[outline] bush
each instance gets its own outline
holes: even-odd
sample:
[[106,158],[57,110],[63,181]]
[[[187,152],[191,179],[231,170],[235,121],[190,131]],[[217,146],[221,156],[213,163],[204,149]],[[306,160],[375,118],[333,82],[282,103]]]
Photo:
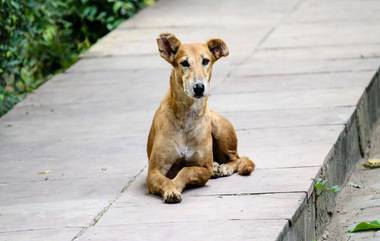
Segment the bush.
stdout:
[[27,93],[41,85],[49,76],[65,69],[77,60],[80,52],[88,48],[98,39],[117,26],[125,19],[130,17],[146,5],[150,4],[152,0],[58,0],[51,1],[39,0],[0,0],[0,116],[5,113]]

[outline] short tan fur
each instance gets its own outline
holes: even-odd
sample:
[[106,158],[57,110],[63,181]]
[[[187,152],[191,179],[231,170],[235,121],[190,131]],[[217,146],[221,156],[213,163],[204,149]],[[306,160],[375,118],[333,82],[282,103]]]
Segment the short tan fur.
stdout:
[[161,195],[165,203],[177,203],[182,201],[181,194],[185,186],[202,186],[212,177],[228,176],[237,171],[241,175],[250,175],[256,165],[248,157],[240,157],[237,152],[237,138],[234,128],[230,122],[219,114],[209,109],[207,102],[210,89],[210,82],[213,64],[219,59],[228,55],[230,50],[222,39],[212,39],[204,43],[183,44],[172,33],[161,33],[157,39],[158,48],[161,56],[173,66],[170,78],[170,87],[168,93],[161,103],[154,116],[147,143],[147,152],[149,163],[147,182],[148,193]]

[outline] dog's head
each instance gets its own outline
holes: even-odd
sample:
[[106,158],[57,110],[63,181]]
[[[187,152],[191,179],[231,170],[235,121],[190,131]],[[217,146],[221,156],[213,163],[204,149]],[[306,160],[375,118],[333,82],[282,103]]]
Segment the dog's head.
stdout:
[[212,71],[212,65],[220,58],[228,55],[229,53],[228,49],[224,41],[220,39],[211,39],[204,43],[183,44],[178,40],[174,34],[168,33],[161,33],[157,39],[158,48],[161,56],[173,66],[179,86],[183,86],[184,93],[185,93],[192,98],[201,98],[207,96],[209,93],[211,73]]

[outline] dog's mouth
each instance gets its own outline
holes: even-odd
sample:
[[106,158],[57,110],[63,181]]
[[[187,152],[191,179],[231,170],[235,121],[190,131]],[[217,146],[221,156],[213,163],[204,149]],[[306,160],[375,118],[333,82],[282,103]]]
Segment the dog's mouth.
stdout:
[[205,96],[202,94],[194,94],[194,98],[200,99],[201,98]]

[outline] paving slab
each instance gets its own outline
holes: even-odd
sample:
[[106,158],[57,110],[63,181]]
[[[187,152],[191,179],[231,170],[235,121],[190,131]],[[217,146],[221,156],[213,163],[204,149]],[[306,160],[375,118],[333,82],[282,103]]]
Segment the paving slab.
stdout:
[[[324,166],[325,159],[344,147],[341,140],[352,124],[351,119],[360,98],[380,64],[380,32],[377,0],[301,0],[281,1],[273,0],[243,1],[160,0],[153,6],[145,9],[100,40],[74,65],[62,74],[57,75],[29,96],[0,120],[0,240],[58,241],[95,240],[202,240],[205,236],[209,240],[313,240],[316,224],[312,188],[313,180]],[[159,32],[175,32],[182,41],[204,41],[212,37],[224,38],[230,49],[230,56],[221,60],[215,65],[212,83],[213,88],[209,103],[211,108],[223,114],[234,123],[239,139],[239,152],[254,159],[258,166],[251,177],[234,176],[209,181],[205,187],[185,191],[180,205],[164,205],[160,198],[147,194],[144,185],[146,173],[146,138],[154,111],[167,90],[170,66],[158,56],[155,39]]]
[[[196,241],[205,239],[212,241],[243,240],[256,240],[263,241],[276,240],[277,236],[288,226],[288,220],[229,220],[227,221],[205,221],[187,222],[171,223],[137,224],[131,224],[104,226],[100,226],[96,228],[91,228],[82,236],[77,240],[84,241],[101,241],[105,240],[122,241],[126,239],[133,241],[147,240],[148,241],[161,240],[174,241],[181,240]],[[253,236],[247,234],[249,233],[257,233]]]
[[18,241],[23,240],[34,241],[47,240],[47,236],[49,240],[71,240],[80,230],[80,228],[65,228],[63,229],[38,229],[20,230],[8,232],[0,232],[0,239],[6,241]]
[[0,189],[3,194],[0,198],[0,202],[4,205],[10,205],[34,203],[44,203],[67,200],[96,199],[102,198],[106,199],[112,196],[114,193],[121,192],[122,187],[118,186],[122,183],[128,184],[126,183],[134,177],[127,174],[115,174],[111,175],[106,173],[107,171],[103,171],[95,177],[79,177],[72,178],[61,176],[61,178],[55,178],[54,175],[40,175],[39,180],[33,179],[25,179],[23,178],[3,181],[1,185]]
[[289,60],[285,61],[281,58],[280,58],[256,59],[252,57],[243,64],[239,66],[239,71],[237,71],[235,76],[256,75],[281,75],[296,74],[319,73],[349,72],[364,71],[376,71],[380,63],[380,59],[376,58],[360,59],[340,59],[336,60],[302,59]]
[[62,228],[67,227],[81,228],[82,227],[90,224],[99,211],[109,204],[109,200],[93,199],[88,200],[68,200],[49,202],[41,202],[35,203],[31,202],[26,204],[4,205],[1,206],[0,232],[8,232],[21,230],[38,229]]
[[[156,51],[156,43],[150,40],[156,39],[158,34],[162,32],[175,32],[178,37],[184,42],[196,42],[205,41],[211,38],[219,37],[224,39],[230,47],[231,53],[228,62],[236,61],[243,56],[247,56],[255,47],[254,43],[258,43],[268,30],[268,25],[262,24],[255,27],[256,32],[244,32],[245,27],[240,25],[234,26],[202,26],[197,28],[197,31],[192,31],[192,26],[179,26],[177,27],[167,26],[148,28],[129,28],[123,29],[122,27],[112,32],[105,37],[88,52],[83,57],[102,57],[111,56],[137,58],[147,57],[147,63],[139,62],[131,63],[131,67],[141,68],[152,62],[158,62],[154,58]],[[163,66],[162,62],[157,66]],[[78,70],[77,67],[72,70]]]
[[[205,188],[197,188],[188,190],[186,194],[189,195],[199,196],[222,195],[244,195],[268,193],[310,193],[310,176],[316,176],[320,168],[318,165],[314,167],[284,168],[280,168],[272,169],[273,168],[263,169],[259,168],[255,170],[255,175],[251,178],[243,177],[245,176],[234,175],[230,178],[213,179],[208,182]],[[269,183],[267,177],[271,177],[270,181]]]
[[377,44],[379,43],[378,38],[380,31],[376,26],[378,26],[378,20],[370,21],[358,21],[355,19],[345,22],[334,21],[328,22],[306,23],[291,23],[287,24],[285,23],[278,27],[271,37],[261,46],[270,48],[277,47],[298,47],[319,46],[332,45],[336,46],[343,45],[352,45]]
[[[139,176],[136,180],[118,200],[112,205],[112,209],[108,210],[98,222],[97,225],[101,226],[106,225],[135,224],[178,222],[213,221],[222,220],[248,219],[261,220],[271,220],[286,219],[291,220],[300,206],[304,204],[306,193],[301,191],[292,193],[280,193],[256,195],[195,195],[191,195],[191,191],[183,193],[184,198],[180,205],[173,205],[163,204],[161,198],[146,193],[145,180],[145,176]],[[215,210],[211,209],[210,202],[215,207],[219,207]]]
[[[306,91],[311,90],[341,89],[364,88],[368,85],[373,74],[372,71],[363,71],[354,73],[350,72],[322,73],[309,73],[285,74],[257,75],[249,75],[237,77],[233,76],[227,78],[219,84],[214,85],[213,94],[223,94],[251,92],[283,92],[287,90],[295,91],[300,90]],[[350,82],[350,86],[346,84]]]
[[[292,11],[294,7],[298,5],[298,2],[294,0],[285,2],[279,2],[274,0],[268,1],[233,1],[222,4],[216,0],[204,2],[199,0],[195,1],[190,4],[186,1],[181,0],[174,3],[169,1],[160,4],[148,9],[124,24],[125,27],[144,27],[175,26],[187,25],[194,26],[217,25],[226,26],[260,24],[270,25],[284,17],[284,15]],[[167,11],[171,14],[157,14],[163,11]],[[230,11],[234,8],[234,14]]]
[[[295,12],[284,21],[292,23],[295,22],[347,22],[345,23],[354,22],[358,22],[360,23],[368,21],[376,21],[380,17],[376,14],[380,8],[376,0],[356,1],[358,0],[344,0],[344,4],[342,0],[333,1],[325,0],[313,0],[311,1],[305,1],[303,5],[301,6],[300,11]],[[360,13],[357,12],[360,10]]]
[[239,147],[239,151],[241,155],[245,155],[251,157],[260,168],[291,168],[295,167],[316,166],[321,166],[320,158],[325,158],[331,150],[331,144],[299,144],[295,146],[288,145],[290,146],[277,147],[271,146],[269,142],[268,145],[263,147],[257,148],[254,150],[245,150]]
[[[325,108],[347,106],[351,106],[355,105],[362,94],[362,88],[353,88],[351,89],[335,89],[321,90],[295,91],[289,90],[281,92],[255,92],[251,93],[247,92],[243,93],[235,93],[219,95],[214,95],[209,101],[211,107],[215,110],[221,112],[234,112],[264,110],[272,109],[273,110],[285,109],[312,108]],[[245,103],[243,105],[239,103]]]
[[300,46],[280,47],[282,46],[272,47],[260,47],[257,51],[255,55],[256,59],[261,59],[274,58],[286,60],[316,59],[321,60],[331,60],[350,59],[373,58],[379,58],[380,47],[380,43],[375,43],[373,44],[366,44],[344,45],[336,45],[306,46],[304,47]]
[[348,116],[353,112],[354,106],[340,106],[342,107],[320,108],[309,108],[287,109],[279,109],[275,111],[271,110],[244,111],[238,112],[221,112],[221,114],[231,121],[239,132],[241,130],[254,129],[296,127],[317,126],[324,125],[340,125],[346,123],[348,120]]

